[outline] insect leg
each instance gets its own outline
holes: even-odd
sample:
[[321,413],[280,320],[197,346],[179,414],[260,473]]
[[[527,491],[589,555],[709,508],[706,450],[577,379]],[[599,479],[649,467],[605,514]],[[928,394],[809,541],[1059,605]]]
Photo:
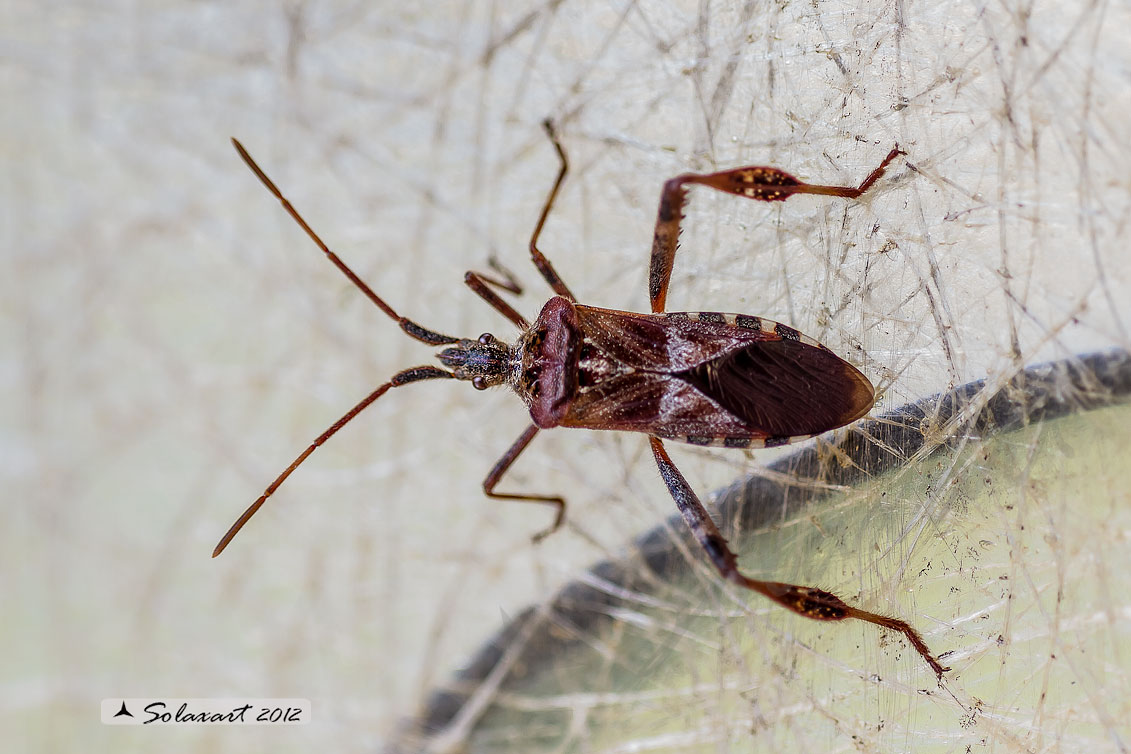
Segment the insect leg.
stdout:
[[357,404],[318,437],[270,484],[259,498],[241,515],[220,540],[212,555],[213,559],[221,554],[233,538],[295,469],[321,445],[346,424],[390,389],[426,379],[445,378],[453,378],[452,374],[440,368],[431,366],[419,366],[404,370],[394,375],[390,381],[383,384]]
[[564,499],[558,496],[552,496],[498,493],[494,492],[495,487],[506,472],[538,432],[539,428],[532,423],[519,437],[493,467],[483,482],[484,493],[489,497],[496,499],[537,502],[557,506],[557,514],[551,526],[535,535],[532,541],[537,542],[556,531],[563,523],[566,505]]
[[649,275],[649,293],[653,313],[663,312],[678,243],[681,223],[688,185],[703,185],[725,192],[761,201],[783,201],[796,194],[814,194],[856,198],[865,192],[882,176],[890,162],[903,153],[896,145],[859,186],[836,186],[808,184],[777,168],[761,166],[749,166],[708,174],[683,174],[667,181],[662,190],[654,236]]
[[515,325],[524,330],[528,328],[529,324],[526,319],[490,288],[492,284],[501,286],[499,282],[474,271],[468,271],[465,275],[464,281],[467,286],[500,313],[512,321]]
[[557,137],[552,121],[548,119],[543,122],[543,127],[550,139],[559,157],[560,163],[560,170],[545,203],[531,238],[529,246],[533,263],[554,292],[575,303],[576,298],[561,279],[549,261],[537,247],[537,242],[545,222],[568,170],[567,159],[563,148]]
[[500,277],[495,277],[480,273],[480,277],[489,284],[501,290],[517,295],[522,295],[523,289],[515,275],[505,267],[493,256],[493,255],[488,258],[488,267]]
[[901,633],[930,666],[937,676],[948,670],[932,654],[919,633],[905,621],[862,610],[848,605],[835,595],[816,588],[751,579],[738,570],[736,557],[690,486],[671,460],[659,438],[650,437],[651,446],[662,477],[674,499],[683,518],[719,572],[726,580],[759,593],[802,616],[816,620],[833,621],[855,618]]
[[397,322],[403,331],[412,338],[431,345],[440,345],[458,342],[457,338],[432,331],[398,314],[349,268],[323,241],[285,197],[274,183],[258,165],[238,140],[233,138],[232,143],[242,159],[264,185],[282,205],[286,211],[305,232],[333,264],[384,313]]

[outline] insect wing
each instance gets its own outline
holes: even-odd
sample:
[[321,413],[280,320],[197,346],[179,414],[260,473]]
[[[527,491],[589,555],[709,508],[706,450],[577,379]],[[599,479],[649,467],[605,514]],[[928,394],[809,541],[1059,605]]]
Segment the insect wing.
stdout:
[[680,441],[738,447],[778,444],[843,426],[867,414],[873,404],[874,390],[865,376],[835,354],[791,328],[764,319],[742,315],[714,313],[675,313],[648,315],[577,306],[578,319],[588,353],[582,356],[581,372],[592,369],[601,377],[578,391],[562,424],[568,426],[643,432]]
[[723,355],[676,375],[756,432],[779,437],[814,435],[852,422],[867,414],[873,405],[874,393],[870,382],[854,367],[824,348],[792,339],[783,338],[747,343]]
[[[659,373],[673,373],[685,370],[725,354],[739,343],[778,338],[775,334],[762,332],[761,327],[741,328],[734,324],[741,315],[674,313],[650,315],[576,305],[577,321],[585,343],[615,364],[633,369]],[[745,318],[758,323],[757,318]],[[710,321],[697,319],[706,316]]]
[[719,406],[695,387],[673,375],[640,371],[616,375],[588,388],[579,390],[562,422],[563,426],[647,433],[682,440],[685,435],[723,436],[736,435],[750,435],[745,424],[729,413],[721,410]]

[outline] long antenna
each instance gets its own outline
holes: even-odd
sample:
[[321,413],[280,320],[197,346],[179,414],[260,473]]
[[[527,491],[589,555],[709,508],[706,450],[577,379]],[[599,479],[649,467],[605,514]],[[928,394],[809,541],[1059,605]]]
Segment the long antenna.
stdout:
[[318,437],[268,486],[263,493],[233,524],[220,540],[212,554],[213,559],[221,554],[235,536],[266,501],[300,464],[330,437],[390,389],[421,380],[441,378],[453,378],[452,374],[440,368],[431,366],[418,366],[399,372],[388,382],[381,385],[351,409]]
[[432,331],[398,314],[345,264],[325,243],[287,199],[275,184],[259,166],[239,141],[233,137],[231,141],[242,159],[263,184],[278,200],[286,211],[306,233],[333,264],[384,313],[398,323],[403,331],[414,339],[433,345],[440,345],[458,342],[457,338]]
[[[261,496],[240,516],[221,539],[213,552],[212,557],[218,556],[235,536],[297,467],[303,463],[311,453],[366,408],[390,389],[421,380],[454,377],[450,372],[433,366],[418,366],[399,372],[388,382],[381,385],[352,408],[312,442],[265,490]],[[349,268],[323,241],[258,165],[239,141],[233,138],[232,143],[243,160],[264,185],[279,201],[287,212],[323,252],[331,262],[385,314],[396,321],[404,332],[414,339],[433,345],[456,343],[460,339],[429,330],[398,314]]]

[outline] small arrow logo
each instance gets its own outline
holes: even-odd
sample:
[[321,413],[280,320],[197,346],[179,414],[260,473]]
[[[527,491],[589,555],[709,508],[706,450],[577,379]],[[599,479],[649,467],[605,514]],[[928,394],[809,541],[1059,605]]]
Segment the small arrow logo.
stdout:
[[133,717],[132,713],[128,710],[126,706],[124,701],[122,701],[120,710],[114,715],[115,718],[125,716],[129,717]]

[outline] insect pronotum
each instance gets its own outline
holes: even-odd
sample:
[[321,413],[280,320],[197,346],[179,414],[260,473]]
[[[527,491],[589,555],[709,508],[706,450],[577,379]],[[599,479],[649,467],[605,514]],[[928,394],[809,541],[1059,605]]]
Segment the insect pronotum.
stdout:
[[658,469],[687,525],[724,579],[754,591],[807,618],[826,621],[858,619],[901,633],[939,676],[946,670],[910,623],[850,606],[833,594],[816,588],[752,579],[739,571],[736,557],[689,484],[670,458],[662,440],[729,448],[767,448],[801,440],[856,421],[868,413],[874,402],[874,388],[862,373],[822,345],[786,325],[754,316],[713,312],[664,312],[688,186],[699,185],[761,201],[783,201],[799,193],[855,198],[867,191],[901,152],[896,146],[858,187],[807,184],[778,168],[751,166],[707,174],[683,174],[666,182],[661,193],[648,281],[652,314],[641,314],[581,305],[536,244],[569,166],[551,122],[543,124],[560,159],[560,168],[528,244],[533,263],[554,293],[532,324],[494,291],[522,292],[509,273],[499,279],[469,270],[464,283],[520,329],[513,346],[487,332],[473,340],[434,332],[397,313],[328,248],[236,139],[232,141],[241,158],[334,265],[412,339],[443,348],[436,356],[444,368],[424,364],[399,371],[316,438],[265,490],[224,535],[212,553],[215,558],[282,483],[319,446],[390,389],[429,379],[469,380],[477,390],[506,384],[527,404],[532,421],[485,477],[482,490],[490,498],[544,503],[557,509],[553,523],[534,538],[539,540],[562,525],[566,504],[561,496],[495,492],[498,482],[539,431],[559,426],[647,433]]

